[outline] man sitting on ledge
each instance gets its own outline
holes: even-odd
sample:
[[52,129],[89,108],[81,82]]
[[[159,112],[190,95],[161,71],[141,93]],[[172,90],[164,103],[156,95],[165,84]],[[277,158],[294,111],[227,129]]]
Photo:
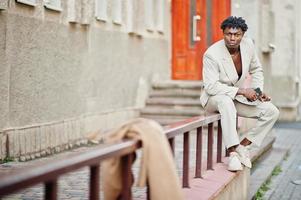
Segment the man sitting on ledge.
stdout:
[[[204,89],[201,94],[200,100],[202,105],[206,111],[211,112],[218,111],[221,115],[221,123],[223,134],[223,140],[230,154],[228,166],[228,170],[233,171],[242,170],[242,164],[251,169],[251,162],[249,157],[248,146],[252,143],[259,146],[276,121],[279,115],[279,110],[270,102],[271,98],[263,92],[263,82],[264,84],[263,70],[255,51],[255,47],[251,39],[243,37],[248,28],[245,20],[240,17],[230,16],[222,22],[221,27],[224,37],[223,39],[211,45],[205,53],[203,59],[203,75]],[[257,119],[256,126],[249,131],[246,137],[240,143],[236,128],[236,115],[244,117]],[[251,88],[243,88],[243,84],[248,74],[252,76]]]

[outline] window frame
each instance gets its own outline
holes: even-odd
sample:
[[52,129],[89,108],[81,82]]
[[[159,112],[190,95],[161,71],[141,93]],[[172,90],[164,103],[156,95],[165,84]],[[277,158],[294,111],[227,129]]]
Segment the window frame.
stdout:
[[35,6],[33,7],[37,6],[38,2],[37,4],[37,0],[16,0],[16,2],[31,6]]
[[156,30],[160,33],[164,33],[164,29],[165,21],[164,22],[165,16],[164,18],[165,14],[166,2],[165,0],[156,0],[156,14],[157,18],[156,23]]
[[122,0],[114,0],[113,3],[112,19],[113,23],[119,25],[123,24],[122,23]]
[[154,16],[154,5],[155,5],[153,0],[147,0],[144,2],[145,24],[146,30],[150,31],[154,31],[155,27],[154,18],[155,14]]
[[63,10],[62,7],[61,0],[44,0],[44,7],[50,10],[52,10],[60,12]]
[[104,21],[104,22],[108,21],[107,4],[107,0],[95,0],[95,16],[97,20]]

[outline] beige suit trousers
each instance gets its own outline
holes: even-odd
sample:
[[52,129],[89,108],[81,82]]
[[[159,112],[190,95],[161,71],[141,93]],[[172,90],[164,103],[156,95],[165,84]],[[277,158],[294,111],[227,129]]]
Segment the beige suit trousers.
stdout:
[[218,111],[221,115],[221,124],[223,135],[223,139],[226,146],[228,148],[239,144],[239,137],[237,133],[236,126],[237,120],[236,122],[237,115],[243,117],[257,119],[256,125],[248,132],[246,138],[253,143],[258,146],[260,146],[267,133],[271,130],[279,115],[279,110],[270,102],[261,102],[257,105],[248,105],[244,104],[232,99],[226,95],[218,95],[210,97],[204,109],[209,112],[214,112]]

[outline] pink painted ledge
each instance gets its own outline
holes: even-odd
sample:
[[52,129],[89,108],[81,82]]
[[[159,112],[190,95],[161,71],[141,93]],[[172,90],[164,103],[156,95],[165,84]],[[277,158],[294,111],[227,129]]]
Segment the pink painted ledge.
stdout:
[[224,159],[224,163],[216,163],[214,166],[214,170],[210,170],[206,171],[203,172],[202,178],[196,178],[190,179],[190,188],[183,188],[184,194],[186,200],[203,200],[214,199],[232,180],[242,172],[231,172],[227,170],[227,159],[228,158]]

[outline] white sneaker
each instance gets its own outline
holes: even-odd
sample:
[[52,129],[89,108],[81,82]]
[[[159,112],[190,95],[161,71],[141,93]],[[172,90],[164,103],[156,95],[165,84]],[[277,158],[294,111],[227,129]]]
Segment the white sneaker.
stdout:
[[248,146],[239,145],[236,149],[237,154],[238,152],[239,158],[241,163],[247,167],[250,168],[252,167],[252,164],[250,159],[249,150]]
[[230,154],[228,166],[228,170],[231,171],[239,171],[243,169],[241,163],[239,159],[239,156],[237,152],[231,152]]

